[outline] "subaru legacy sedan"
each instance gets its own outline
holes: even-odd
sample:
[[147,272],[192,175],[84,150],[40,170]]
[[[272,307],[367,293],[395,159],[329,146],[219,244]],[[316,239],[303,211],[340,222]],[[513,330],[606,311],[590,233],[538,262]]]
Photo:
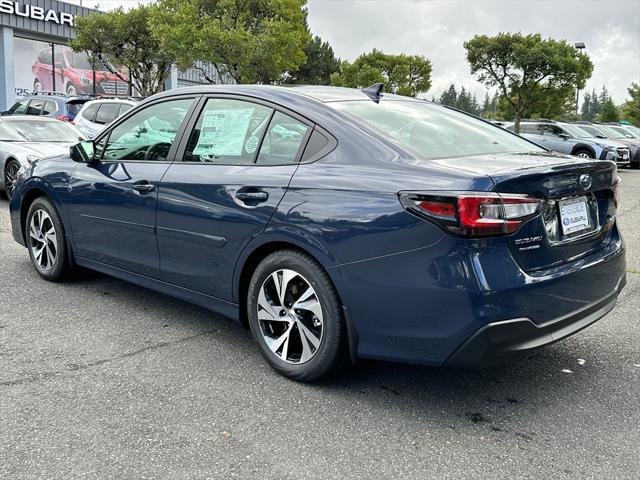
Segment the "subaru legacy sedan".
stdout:
[[136,106],[91,140],[76,144],[67,154],[35,161],[20,170],[10,205],[13,237],[27,249],[35,270],[46,280],[62,281],[79,265],[192,302],[234,319],[249,329],[266,361],[279,373],[302,382],[320,379],[358,358],[372,358],[439,366],[482,367],[509,360],[580,331],[613,309],[626,280],[624,246],[616,219],[618,174],[614,162],[574,158],[551,152],[490,123],[440,105],[383,93],[379,85],[363,90],[321,87],[236,86],[191,87],[157,94]]

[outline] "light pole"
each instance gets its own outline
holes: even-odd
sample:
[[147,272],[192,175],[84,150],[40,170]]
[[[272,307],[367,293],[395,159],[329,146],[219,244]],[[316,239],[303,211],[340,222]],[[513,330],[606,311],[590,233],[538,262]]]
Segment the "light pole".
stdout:
[[[584,42],[575,42],[574,47],[579,51],[583,51],[586,47]],[[576,91],[576,116],[578,116],[578,112],[579,94],[579,89],[577,86]]]

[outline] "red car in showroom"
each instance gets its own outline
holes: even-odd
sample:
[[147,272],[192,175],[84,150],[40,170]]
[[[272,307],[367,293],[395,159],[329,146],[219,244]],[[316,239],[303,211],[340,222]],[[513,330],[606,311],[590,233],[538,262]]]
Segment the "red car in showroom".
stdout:
[[[68,95],[85,94],[128,95],[128,84],[120,78],[117,74],[102,70],[95,70],[96,89],[94,93],[93,84],[93,73],[91,64],[85,54],[76,52],[67,47],[55,48],[55,70],[54,66],[54,60],[51,48],[42,49],[32,66],[33,79],[33,91],[63,91]],[[55,72],[55,86],[54,83],[54,70]]]

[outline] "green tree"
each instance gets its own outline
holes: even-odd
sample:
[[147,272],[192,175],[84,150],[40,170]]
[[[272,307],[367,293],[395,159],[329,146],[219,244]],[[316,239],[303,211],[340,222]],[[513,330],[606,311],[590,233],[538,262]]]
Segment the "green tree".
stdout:
[[602,109],[600,113],[597,118],[600,122],[618,122],[620,119],[619,111],[612,99],[609,96],[602,105]]
[[566,88],[583,88],[593,69],[593,65],[588,56],[565,41],[558,41],[551,39],[542,39],[541,34],[501,33],[496,36],[479,35],[464,43],[467,58],[473,74],[478,74],[478,79],[489,87],[498,87],[503,98],[514,112],[515,131],[519,132],[520,119],[529,111],[534,111],[539,108],[536,104],[545,98],[547,92],[560,91]]
[[458,96],[456,89],[454,84],[451,84],[448,89],[443,92],[439,98],[438,103],[449,106],[455,107],[457,102]]
[[214,64],[221,74],[229,74],[237,83],[268,83],[281,79],[284,73],[295,70],[306,61],[305,48],[310,39],[304,23],[304,6],[307,0],[160,0],[157,9],[150,19],[153,36],[158,39],[161,49],[173,57],[180,68],[192,67],[199,60]]
[[[294,84],[319,85],[330,85],[330,75],[340,71],[341,64],[339,59],[335,57],[334,51],[328,42],[324,41],[318,36],[313,36],[312,40],[306,45],[305,50],[306,61],[301,65],[295,71],[287,72],[283,83]],[[308,24],[307,17],[308,13],[305,9],[304,16],[304,24],[306,32],[311,38],[311,34]]]
[[319,85],[330,85],[330,75],[340,71],[340,60],[335,57],[333,49],[328,42],[324,41],[318,36],[314,36],[311,42],[308,43],[305,49],[306,62],[299,67],[296,71],[289,73],[285,83],[296,84]]
[[423,56],[399,54],[399,55],[386,54],[375,49],[371,52],[362,54],[352,63],[343,60],[340,72],[330,76],[332,85],[356,88],[364,88],[378,82],[384,83],[384,91],[406,96],[415,96],[419,93],[427,92],[431,85],[431,74],[432,66],[430,61]]
[[622,108],[624,119],[635,124],[636,126],[640,126],[640,84],[632,83],[628,90],[629,96],[631,97],[630,100],[626,101]]
[[161,89],[170,72],[173,58],[162,51],[150,32],[148,19],[158,7],[154,5],[141,5],[125,12],[122,8],[101,14],[92,14],[85,17],[76,17],[74,27],[77,36],[68,43],[74,51],[86,51],[92,59],[97,59],[109,70],[128,82],[129,78],[114,66],[124,66],[128,69],[132,84],[141,95],[146,96],[156,93]]

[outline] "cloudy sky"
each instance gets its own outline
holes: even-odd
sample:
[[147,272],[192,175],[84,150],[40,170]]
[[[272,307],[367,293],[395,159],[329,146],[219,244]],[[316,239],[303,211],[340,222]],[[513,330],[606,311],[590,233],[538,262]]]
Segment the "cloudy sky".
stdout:
[[[586,89],[600,89],[604,84],[618,103],[623,102],[627,95],[626,89],[632,81],[640,82],[640,0],[308,0],[309,22],[312,32],[329,41],[338,57],[352,61],[360,54],[375,48],[391,53],[421,54],[433,62],[432,87],[426,97],[437,96],[451,83],[469,88],[480,97],[484,96],[485,88],[470,75],[462,43],[478,34],[493,34],[504,32],[540,33],[544,36],[575,42],[584,42],[595,67]],[[105,0],[94,2],[84,0],[84,5],[91,6],[97,3],[105,10],[119,5],[134,6],[138,1]]]

